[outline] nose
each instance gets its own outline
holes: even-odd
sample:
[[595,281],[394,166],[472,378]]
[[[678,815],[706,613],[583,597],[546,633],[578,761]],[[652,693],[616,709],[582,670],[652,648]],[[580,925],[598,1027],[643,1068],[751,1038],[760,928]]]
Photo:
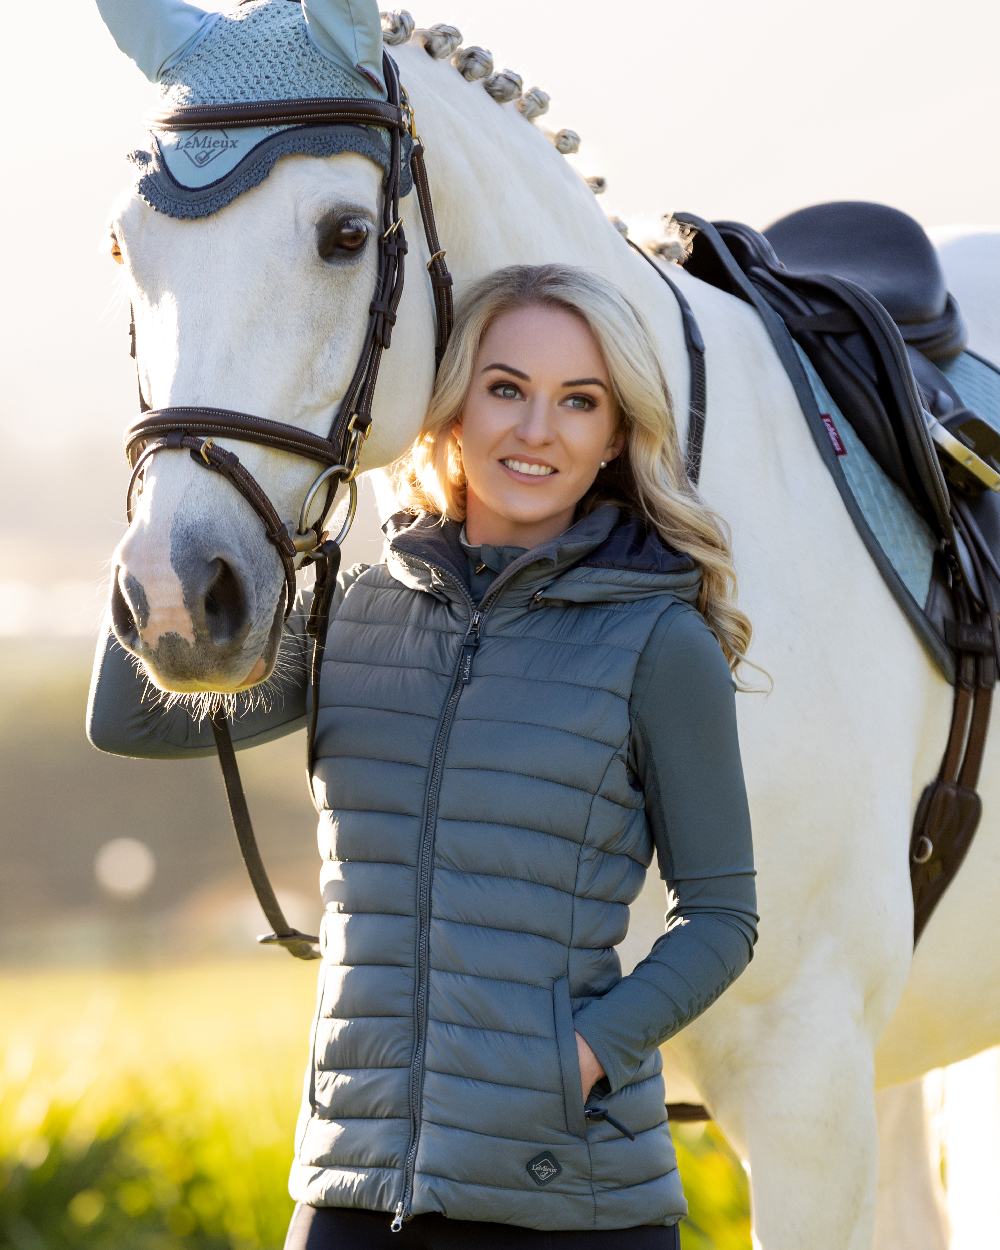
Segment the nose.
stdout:
[[113,631],[120,644],[128,650],[135,651],[140,644],[141,632],[147,625],[149,615],[148,602],[142,585],[119,564],[115,571],[111,597],[111,614]]
[[160,620],[152,623],[147,594],[139,580],[122,565],[117,568],[111,595],[112,625],[118,641],[129,650],[138,651],[144,646],[154,649],[165,632],[178,632],[209,640],[214,647],[229,652],[239,648],[249,631],[252,623],[247,592],[239,575],[227,561],[221,558],[187,560],[182,584],[184,604],[191,625],[182,631],[170,628],[174,614],[159,613]]
[[522,441],[528,446],[540,446],[550,443],[553,437],[553,417],[549,401],[543,395],[534,395],[523,407],[518,428],[518,433]]

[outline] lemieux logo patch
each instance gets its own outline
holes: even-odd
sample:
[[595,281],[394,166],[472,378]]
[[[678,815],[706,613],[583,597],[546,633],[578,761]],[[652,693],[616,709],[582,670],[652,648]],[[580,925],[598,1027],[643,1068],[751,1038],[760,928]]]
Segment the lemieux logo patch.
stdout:
[[546,1185],[562,1172],[561,1167],[550,1152],[544,1151],[531,1159],[526,1166],[529,1173],[539,1186]]
[[178,150],[182,152],[199,168],[204,168],[221,154],[238,146],[238,141],[229,137],[225,131],[201,130],[186,136],[178,145]]

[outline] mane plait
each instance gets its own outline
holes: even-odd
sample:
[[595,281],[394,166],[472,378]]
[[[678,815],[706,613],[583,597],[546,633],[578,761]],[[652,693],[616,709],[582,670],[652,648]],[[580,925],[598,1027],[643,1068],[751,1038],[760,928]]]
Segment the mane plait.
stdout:
[[523,82],[521,76],[508,68],[490,75],[483,83],[484,88],[491,97],[499,103],[506,103],[519,98],[522,92]]
[[386,45],[394,46],[406,43],[413,34],[415,27],[414,20],[409,12],[402,10],[380,12],[383,41]]
[[535,87],[524,93],[517,103],[518,108],[527,121],[531,121],[548,111],[550,99],[548,94],[539,88]]
[[493,73],[494,66],[492,54],[487,50],[477,46],[471,46],[457,50],[452,59],[452,63],[468,81],[477,81],[486,78]]
[[[441,22],[425,28],[418,28],[411,14],[405,10],[393,10],[380,13],[383,42],[389,46],[398,46],[411,41],[420,43],[428,55],[438,60],[450,59],[452,65],[469,82],[480,82],[488,94],[499,104],[515,102],[518,110],[527,121],[533,122],[548,111],[550,100],[549,94],[537,86],[524,91],[522,76],[508,67],[495,72],[493,54],[487,49],[474,45],[461,47],[462,33],[455,27]],[[579,150],[581,138],[573,129],[563,128],[555,132],[544,131],[545,135],[562,155],[573,155]],[[604,178],[588,178],[588,183],[597,195],[604,190]]]
[[425,29],[419,28],[414,31],[413,37],[422,42],[427,53],[436,59],[450,58],[460,46],[462,41],[462,34],[455,26],[439,23]]

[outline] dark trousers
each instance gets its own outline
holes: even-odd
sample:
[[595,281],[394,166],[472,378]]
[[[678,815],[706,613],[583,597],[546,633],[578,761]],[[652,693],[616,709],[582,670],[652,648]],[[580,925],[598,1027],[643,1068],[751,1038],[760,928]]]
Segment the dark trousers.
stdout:
[[420,1214],[407,1221],[398,1233],[391,1232],[391,1214],[350,1208],[317,1208],[298,1204],[294,1212],[283,1250],[680,1250],[679,1226],[638,1226],[624,1229],[546,1232],[507,1224],[451,1219],[439,1214]]

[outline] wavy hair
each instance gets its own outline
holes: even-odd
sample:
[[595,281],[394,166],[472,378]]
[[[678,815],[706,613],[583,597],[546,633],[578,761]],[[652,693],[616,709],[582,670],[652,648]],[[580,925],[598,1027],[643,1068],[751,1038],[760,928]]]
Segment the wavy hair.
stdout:
[[[736,604],[737,580],[731,553],[731,530],[723,517],[708,506],[688,479],[678,439],[670,394],[650,335],[639,313],[618,289],[591,271],[559,264],[509,266],[492,272],[473,285],[463,297],[420,433],[407,451],[388,468],[400,509],[460,521],[466,517],[466,483],[460,450],[451,427],[462,412],[472,382],[474,363],[482,339],[492,322],[503,313],[528,306],[554,306],[577,314],[589,327],[603,353],[627,446],[602,470],[577,505],[576,520],[603,503],[612,502],[643,517],[669,546],[692,557],[703,572],[697,607],[716,636],[734,674],[742,663],[766,672],[745,657],[752,637],[752,623]],[[762,693],[737,681],[738,691]]]

